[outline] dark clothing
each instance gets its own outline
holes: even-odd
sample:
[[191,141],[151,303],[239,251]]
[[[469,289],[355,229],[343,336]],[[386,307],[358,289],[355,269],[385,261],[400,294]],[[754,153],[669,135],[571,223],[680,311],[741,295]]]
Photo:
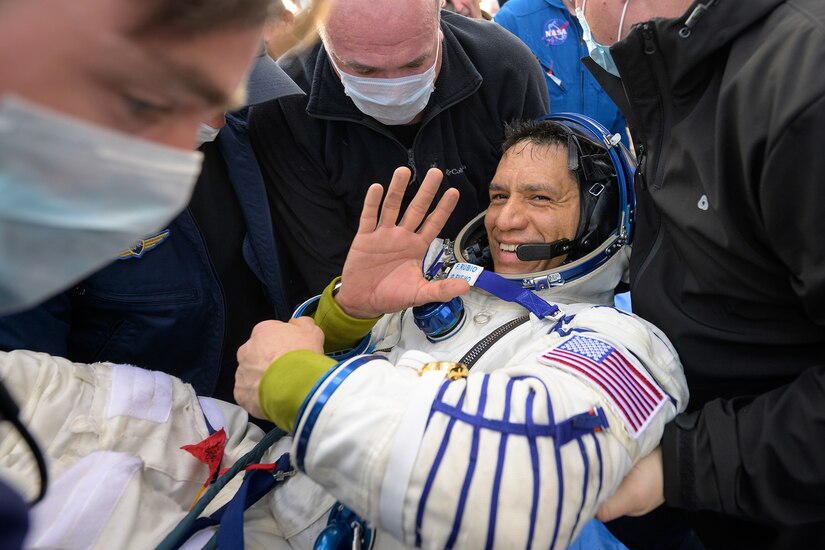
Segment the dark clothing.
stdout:
[[27,533],[29,524],[28,511],[28,506],[23,500],[20,495],[9,486],[0,480],[0,527],[0,548],[11,550],[23,548],[23,542]]
[[159,236],[159,241],[144,240],[152,243],[101,270],[72,289],[27,312],[0,318],[0,350],[31,349],[85,363],[104,361],[130,364],[175,375],[192,384],[199,395],[212,395],[232,402],[237,348],[247,340],[255,323],[271,318],[287,319],[292,310],[285,297],[265,189],[247,138],[245,113],[227,116],[227,124],[215,142],[203,145],[206,159],[190,205]]
[[361,113],[344,93],[342,83],[332,69],[322,44],[298,56],[279,59],[285,71],[307,92],[307,96],[287,98],[257,106],[251,115],[250,134],[270,195],[277,232],[285,238],[291,257],[308,286],[306,294],[317,294],[340,272],[357,226],[366,190],[374,181],[388,184],[396,167],[410,166],[414,182],[408,189],[407,200],[411,199],[429,168],[438,166],[445,174],[441,192],[452,186],[460,190],[462,197],[441,236],[455,237],[464,224],[488,205],[487,187],[500,157],[504,123],[515,119],[535,117],[548,112],[547,93],[542,73],[528,49],[519,40],[495,24],[442,11],[443,55],[441,70],[412,147],[405,147],[388,127]]
[[[745,8],[740,2],[709,2],[705,13],[697,2],[679,19],[642,23],[610,50],[622,76],[621,82],[588,61],[588,65],[628,118],[640,163],[637,179],[637,222],[631,265],[633,311],[660,327],[673,342],[683,362],[691,392],[689,408],[697,413],[679,418],[666,429],[663,442],[666,501],[672,506],[748,518],[762,526],[742,525],[728,518],[716,518],[715,527],[732,540],[754,540],[755,547],[783,546],[825,547],[825,250],[820,237],[825,231],[825,161],[821,148],[825,134],[825,3],[820,0],[751,0]],[[684,25],[696,8],[701,16]],[[705,514],[700,523],[714,523]]]

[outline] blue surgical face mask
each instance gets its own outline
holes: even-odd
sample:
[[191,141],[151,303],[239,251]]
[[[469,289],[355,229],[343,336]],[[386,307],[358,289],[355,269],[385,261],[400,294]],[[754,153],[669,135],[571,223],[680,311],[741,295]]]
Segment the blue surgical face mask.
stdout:
[[[619,77],[619,73],[608,47],[600,44],[593,39],[590,27],[585,17],[584,12],[587,0],[583,0],[581,8],[576,8],[575,13],[583,31],[583,39],[587,46],[590,57],[600,66],[609,73]],[[623,24],[629,0],[625,0],[620,20],[617,36],[617,41],[621,40]]]
[[14,96],[0,96],[0,313],[9,313],[31,307],[104,266],[138,239],[165,226],[188,202],[202,161],[202,154],[158,144],[94,125],[47,109]]

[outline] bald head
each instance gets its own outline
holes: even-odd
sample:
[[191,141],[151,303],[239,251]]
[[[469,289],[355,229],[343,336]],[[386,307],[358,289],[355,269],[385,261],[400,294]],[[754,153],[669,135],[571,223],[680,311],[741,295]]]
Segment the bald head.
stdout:
[[321,36],[327,51],[333,58],[339,68],[350,74],[383,78],[395,78],[419,73],[433,64],[438,54],[440,0],[335,0],[331,5],[327,21],[321,28]]
[[383,34],[387,27],[406,26],[435,25],[440,10],[441,0],[331,0],[329,16],[321,31],[322,36],[326,34],[333,35],[339,30],[349,27],[357,26],[362,32],[370,34]]

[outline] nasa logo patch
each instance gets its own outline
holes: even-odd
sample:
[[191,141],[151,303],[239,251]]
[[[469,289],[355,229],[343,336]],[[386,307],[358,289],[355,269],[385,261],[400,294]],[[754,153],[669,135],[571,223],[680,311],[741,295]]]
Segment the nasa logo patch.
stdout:
[[556,46],[565,43],[568,38],[570,22],[562,19],[557,19],[553,18],[545,23],[543,29],[543,41],[549,46]]

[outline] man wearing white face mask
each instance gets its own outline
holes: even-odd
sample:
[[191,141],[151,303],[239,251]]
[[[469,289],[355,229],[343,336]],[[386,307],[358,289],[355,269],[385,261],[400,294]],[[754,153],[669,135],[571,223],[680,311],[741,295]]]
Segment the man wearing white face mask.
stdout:
[[[330,279],[339,273],[352,240],[368,183],[389,180],[396,167],[406,165],[413,171],[408,200],[429,168],[438,166],[446,175],[440,192],[452,187],[460,189],[462,199],[442,234],[454,237],[463,225],[487,205],[486,183],[491,177],[501,154],[495,144],[502,140],[504,121],[534,117],[548,112],[547,93],[543,77],[530,51],[509,33],[487,22],[440,11],[440,0],[336,0],[320,33],[322,42],[309,52],[281,58],[280,63],[307,94],[304,98],[288,98],[262,105],[253,112],[250,125],[252,143],[261,162],[278,233],[284,237],[298,276],[307,283],[302,297],[320,292]],[[282,138],[286,127],[291,139]]]
[[[236,97],[255,50],[268,6],[268,0],[225,0],[208,3],[181,0],[138,3],[121,0],[80,0],[76,2],[36,0],[2,2],[0,9],[0,271],[0,312],[9,313],[34,304],[101,266],[126,245],[167,223],[187,202],[200,166],[200,155],[190,150],[200,121],[239,104]],[[26,530],[25,507],[4,484],[0,483],[0,548],[19,548]],[[26,362],[52,363],[50,356],[21,351],[0,354],[0,370],[5,373],[25,368]],[[0,390],[0,415],[21,430],[13,397]],[[18,439],[3,421],[0,442],[11,444]],[[45,485],[45,464],[41,463],[41,483]]]
[[[214,396],[232,402],[236,349],[243,344],[256,323],[273,318],[288,318],[291,313],[281,278],[280,259],[271,224],[263,181],[246,133],[248,107],[224,114],[219,113],[199,125],[197,142],[204,157],[203,167],[187,208],[170,223],[119,248],[105,268],[76,283],[74,287],[31,310],[0,318],[0,350],[24,349],[49,353],[87,364],[102,361],[140,366],[172,374],[191,384],[199,395]],[[266,54],[262,44],[248,80],[245,103],[249,106],[279,97],[303,93]]]

